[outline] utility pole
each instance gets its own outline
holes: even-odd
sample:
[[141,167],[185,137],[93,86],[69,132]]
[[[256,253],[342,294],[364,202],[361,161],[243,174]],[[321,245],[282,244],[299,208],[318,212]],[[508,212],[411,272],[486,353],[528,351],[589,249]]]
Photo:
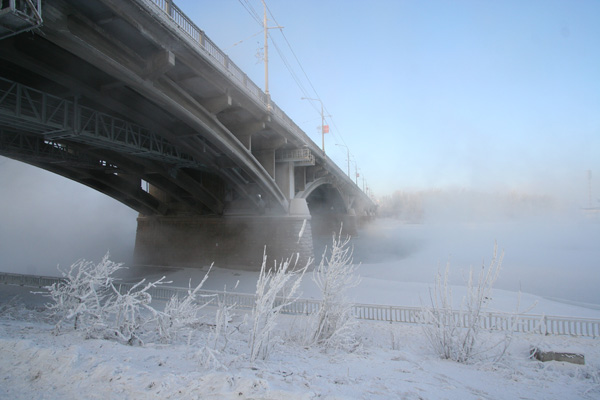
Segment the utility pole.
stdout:
[[350,157],[349,150],[348,146],[341,144],[335,144],[338,146],[342,146],[346,148],[347,150],[347,174],[350,179]]
[[268,30],[267,21],[266,4],[264,0],[263,0],[264,16],[263,22],[264,36],[264,59],[265,81],[265,93],[267,97],[267,105],[268,109],[271,109],[269,88],[268,81]]
[[267,108],[270,112],[271,108],[271,103],[268,80],[268,29],[280,29],[284,27],[278,26],[272,27],[268,27],[267,18],[267,9],[266,5],[265,0],[262,0],[263,7],[264,11],[263,25],[264,33],[264,58],[265,80],[265,92],[267,99]]
[[322,150],[325,155],[325,153],[324,136],[325,132],[324,115],[323,102],[319,99],[309,98],[303,97],[300,99],[308,100],[319,101],[321,105],[321,123],[322,143]]

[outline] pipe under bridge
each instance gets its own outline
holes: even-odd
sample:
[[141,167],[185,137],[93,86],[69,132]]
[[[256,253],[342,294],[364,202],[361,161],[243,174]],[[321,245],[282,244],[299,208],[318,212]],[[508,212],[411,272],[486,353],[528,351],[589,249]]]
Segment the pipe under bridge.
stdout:
[[280,259],[299,252],[304,259],[313,255],[312,234],[335,232],[343,221],[348,233],[355,231],[356,216],[373,214],[375,205],[274,102],[270,99],[190,20],[169,0],[55,0],[51,1],[11,0],[1,3],[0,16],[0,154],[70,178],[114,198],[139,212],[135,259],[142,264],[194,265],[215,262],[224,266],[261,264],[264,245],[270,258]]

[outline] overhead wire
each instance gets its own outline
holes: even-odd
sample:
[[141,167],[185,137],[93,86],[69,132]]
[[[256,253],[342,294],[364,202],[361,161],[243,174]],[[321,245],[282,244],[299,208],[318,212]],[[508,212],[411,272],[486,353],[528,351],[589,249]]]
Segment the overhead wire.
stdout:
[[[307,74],[286,36],[283,30],[280,30],[280,32],[295,59],[303,74],[313,91],[316,96],[316,98],[322,101],[319,95]],[[341,132],[333,120],[333,118],[329,112],[323,104],[324,111],[325,109],[329,115],[331,121],[336,129],[340,133],[339,137],[345,146],[346,143],[341,134]],[[276,20],[275,17],[268,6],[265,1],[266,8],[275,24],[279,25]],[[294,80],[298,81],[297,77],[295,77],[295,73],[290,70],[290,71],[294,76]],[[305,90],[301,86],[301,90],[306,94]],[[337,136],[332,133],[332,136]],[[284,57],[280,53],[280,56]],[[275,41],[272,42],[275,44]]]
[[[270,38],[276,50],[283,62],[286,68],[305,97],[310,97],[310,95],[300,79],[295,72],[292,66],[286,57],[284,53],[280,48],[277,43],[269,32],[267,32],[268,37]],[[262,27],[264,22],[261,19],[259,14],[248,0],[238,0],[238,1],[258,24]],[[265,1],[265,6],[272,20],[278,25],[274,16]],[[286,38],[286,41],[296,60],[299,63],[299,61]],[[299,64],[301,69],[302,69],[308,81],[308,78],[301,65]],[[313,105],[313,108],[318,111],[317,107]],[[310,86],[314,88],[309,80]],[[283,32],[280,28],[280,31],[283,35]]]
[[261,22],[260,14],[258,14],[252,5],[253,4],[250,4],[248,0],[238,0],[238,1],[248,12],[255,21],[261,25],[262,25],[262,20]]

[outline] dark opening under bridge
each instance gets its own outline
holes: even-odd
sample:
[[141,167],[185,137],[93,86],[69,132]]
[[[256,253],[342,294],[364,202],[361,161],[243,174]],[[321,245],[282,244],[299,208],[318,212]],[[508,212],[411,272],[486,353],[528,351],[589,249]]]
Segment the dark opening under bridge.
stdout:
[[260,265],[265,244],[270,258],[286,258],[297,251],[304,259],[313,255],[312,234],[336,232],[342,222],[349,234],[356,229],[356,217],[374,213],[374,204],[265,93],[244,74],[210,39],[169,0],[8,0],[0,3],[0,155],[16,159],[72,179],[106,194],[139,212],[135,257],[139,264],[188,265],[213,262],[223,265]]

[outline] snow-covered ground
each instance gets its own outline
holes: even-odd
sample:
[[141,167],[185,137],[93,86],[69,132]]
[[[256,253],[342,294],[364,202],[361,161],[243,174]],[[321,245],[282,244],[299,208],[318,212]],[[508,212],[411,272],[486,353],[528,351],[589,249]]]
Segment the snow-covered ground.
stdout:
[[[301,339],[306,320],[305,316],[282,316],[272,339],[275,347],[266,361],[249,362],[248,326],[243,324],[246,312],[235,311],[230,326],[234,327],[226,348],[213,346],[210,339],[215,309],[205,308],[206,324],[191,337],[169,345],[147,340],[144,346],[127,346],[110,340],[87,339],[69,329],[57,335],[52,334],[53,324],[47,320],[42,305],[47,300],[20,287],[2,286],[0,292],[0,398],[13,399],[314,399],[600,399],[600,347],[597,339],[527,334],[515,335],[505,357],[499,362],[483,359],[467,365],[441,359],[431,350],[419,326],[360,321],[356,327],[356,336],[362,345],[353,352],[304,346]],[[421,306],[421,299],[427,299],[430,285],[389,280],[381,269],[390,268],[385,264],[366,264],[361,267],[362,283],[349,294],[357,302]],[[238,280],[237,292],[254,293],[257,273],[215,268],[204,288],[233,291]],[[600,311],[556,302],[531,295],[522,295],[521,308],[537,302],[533,313],[600,318]],[[585,354],[585,366],[555,362],[542,363],[528,358],[531,346]],[[166,275],[173,285],[186,286],[192,276],[192,285],[198,283],[206,270],[165,268],[144,272],[151,278]],[[517,305],[517,293],[495,289],[492,309],[512,312]],[[302,284],[303,297],[319,297],[308,275]],[[503,334],[497,332],[487,337],[491,342],[502,338]],[[455,298],[461,297],[460,288],[455,288]]]

